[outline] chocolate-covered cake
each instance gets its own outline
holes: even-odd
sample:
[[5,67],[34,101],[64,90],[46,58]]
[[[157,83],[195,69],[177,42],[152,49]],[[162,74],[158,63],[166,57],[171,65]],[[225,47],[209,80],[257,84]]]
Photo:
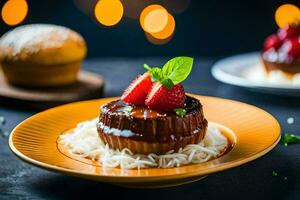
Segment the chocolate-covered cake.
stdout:
[[172,150],[178,151],[177,150],[189,144],[197,144],[204,138],[207,126],[207,121],[204,117],[202,107],[198,100],[189,96],[186,96],[184,104],[184,108],[187,113],[183,116],[179,116],[174,112],[170,111],[170,112],[154,110],[145,106],[135,105],[131,105],[121,100],[114,101],[102,106],[100,118],[97,127],[99,135],[104,142],[111,148],[120,150],[126,148],[130,149],[132,152],[146,154],[153,153],[160,154]]
[[273,71],[279,70],[280,71],[291,77],[296,74],[300,72],[300,24],[294,24],[292,25],[287,25],[286,27],[280,28],[277,34],[273,34],[267,37],[264,43],[264,47],[263,51],[261,55],[262,59],[265,69],[268,74]]
[[97,129],[101,140],[111,148],[121,150],[126,148],[134,153],[143,154],[148,154],[153,153],[158,154],[162,154],[172,150],[176,151],[184,147],[189,144],[197,144],[204,138],[207,127],[207,120],[205,119],[200,101],[185,94],[184,88],[181,82],[186,79],[192,69],[193,59],[188,57],[176,57],[167,62],[162,68],[155,67],[151,69],[147,64],[145,67],[148,71],[142,75],[138,76],[128,87],[122,95],[120,100],[113,101],[102,106],[99,121],[97,125]]

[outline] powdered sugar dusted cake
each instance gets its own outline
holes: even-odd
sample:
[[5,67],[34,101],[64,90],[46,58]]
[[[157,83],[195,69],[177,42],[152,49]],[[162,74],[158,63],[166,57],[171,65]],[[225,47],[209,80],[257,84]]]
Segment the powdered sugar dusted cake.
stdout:
[[1,58],[7,60],[19,58],[19,59],[26,54],[33,54],[38,52],[44,49],[55,49],[62,48],[64,44],[68,41],[80,42],[84,42],[84,39],[80,35],[68,28],[62,26],[45,24],[31,24],[18,27],[10,31],[3,35],[0,39]]
[[4,34],[0,39],[0,63],[5,76],[9,83],[20,86],[33,87],[50,87],[73,84],[76,81],[78,72],[80,68],[81,62],[85,57],[87,50],[85,42],[81,35],[68,28],[60,26],[48,24],[33,24],[29,25],[20,26]]

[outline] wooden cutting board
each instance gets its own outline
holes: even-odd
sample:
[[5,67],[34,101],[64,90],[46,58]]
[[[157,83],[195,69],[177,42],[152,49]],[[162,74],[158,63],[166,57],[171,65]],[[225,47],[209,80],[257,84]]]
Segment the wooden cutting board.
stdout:
[[57,88],[48,88],[38,89],[24,88],[15,86],[8,84],[1,70],[0,71],[0,104],[5,105],[21,108],[30,109],[38,109],[40,110],[71,102],[96,98],[102,97],[104,89],[104,81],[103,77],[97,74],[85,71],[80,71],[77,82],[71,85]]

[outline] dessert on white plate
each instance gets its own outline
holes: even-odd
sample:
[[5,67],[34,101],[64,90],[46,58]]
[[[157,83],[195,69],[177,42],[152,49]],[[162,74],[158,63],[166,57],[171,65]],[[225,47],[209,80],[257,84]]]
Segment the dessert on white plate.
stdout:
[[269,36],[265,39],[264,46],[262,52],[257,52],[238,55],[227,58],[224,59],[215,63],[212,69],[212,75],[219,81],[230,84],[265,93],[270,93],[279,95],[300,96],[300,24],[292,24],[279,29],[277,33]]
[[294,75],[292,80],[287,78],[285,74],[279,71],[273,71],[267,74],[262,63],[261,56],[261,52],[252,52],[233,56],[223,59],[215,63],[211,71],[213,77],[222,82],[225,83],[245,88],[253,91],[272,94],[290,96],[300,96],[300,85],[299,83],[300,79],[298,74]]
[[300,24],[292,24],[279,29],[276,34],[272,34],[265,39],[264,46],[262,52],[249,53],[238,55],[223,59],[215,63],[212,69],[212,75],[218,80],[222,82],[258,91],[259,92],[293,96],[300,96]]
[[247,75],[251,80],[255,81],[266,82],[278,85],[282,84],[283,85],[300,86],[300,24],[294,24],[292,25],[288,25],[278,30],[277,34],[272,34],[265,39],[264,46],[263,50],[261,54],[261,63],[254,67],[249,70]]

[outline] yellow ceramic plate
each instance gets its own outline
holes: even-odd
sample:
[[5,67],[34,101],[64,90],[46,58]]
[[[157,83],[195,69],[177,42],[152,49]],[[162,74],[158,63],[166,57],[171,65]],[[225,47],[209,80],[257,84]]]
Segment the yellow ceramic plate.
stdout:
[[20,123],[12,132],[9,139],[9,145],[13,152],[24,161],[49,170],[55,171],[74,176],[131,187],[160,187],[177,185],[192,182],[200,179],[209,174],[228,169],[251,161],[265,154],[273,148],[278,142],[280,138],[280,127],[277,121],[268,113],[256,107],[235,101],[211,97],[192,95],[200,100],[203,105],[206,118],[211,122],[215,123],[222,131],[234,144],[233,148],[228,152],[219,158],[200,164],[189,165],[176,168],[164,169],[155,168],[136,170],[122,170],[118,168],[103,168],[94,162],[84,158],[80,158],[71,155],[62,147],[57,145],[57,140],[59,135],[75,127],[79,122],[97,117],[99,114],[99,106],[113,100],[113,98],[106,98],[69,104],[50,109],[35,115]]

